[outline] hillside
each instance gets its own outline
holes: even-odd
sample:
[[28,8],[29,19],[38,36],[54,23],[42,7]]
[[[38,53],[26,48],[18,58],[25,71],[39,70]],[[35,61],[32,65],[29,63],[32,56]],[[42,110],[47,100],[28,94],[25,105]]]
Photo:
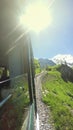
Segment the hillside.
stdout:
[[56,64],[51,60],[43,58],[40,58],[39,61],[40,67],[43,68],[47,67],[48,66],[54,66]]
[[55,127],[56,130],[73,130],[73,83],[69,81],[67,82],[65,82],[61,76],[61,72],[57,70],[60,69],[60,66],[53,66],[55,67],[50,67],[50,71],[48,68],[47,74],[43,77],[42,82],[42,98],[43,102],[49,106],[51,110],[54,121]]
[[67,64],[63,64],[61,65],[56,69],[61,73],[61,77],[62,77],[64,81],[69,82],[67,81],[73,82],[73,69],[66,65]]

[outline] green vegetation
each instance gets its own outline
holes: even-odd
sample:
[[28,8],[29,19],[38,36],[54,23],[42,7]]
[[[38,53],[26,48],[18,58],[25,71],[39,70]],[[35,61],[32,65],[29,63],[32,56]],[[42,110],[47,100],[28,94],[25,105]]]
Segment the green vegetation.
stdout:
[[43,102],[47,104],[49,107],[50,105],[50,107],[53,117],[56,130],[73,130],[73,83],[69,81],[67,82],[66,82],[62,79],[61,74],[58,70],[57,72],[58,67],[61,67],[59,66],[56,66],[52,67],[48,67],[47,70],[47,74],[43,77],[42,84],[42,98]]
[[36,59],[34,59],[35,72],[35,74],[37,74],[41,72],[39,61]]
[[29,103],[29,98],[28,85],[27,78],[24,78],[24,75],[23,77],[15,79],[14,83],[14,87],[13,94],[11,101],[10,101],[14,107],[16,114],[16,118],[17,116],[16,121],[16,130],[20,130],[20,129],[22,125],[22,123],[25,117],[24,118],[25,114],[25,108],[28,107]]
[[[0,67],[0,79],[2,77],[4,69],[4,67]],[[7,68],[6,72],[7,70],[7,77],[9,77],[9,70]]]
[[[12,96],[9,100],[4,106],[2,109],[2,113],[1,111],[2,117],[1,116],[2,120],[0,120],[0,128],[5,129],[9,129],[10,127],[10,130],[20,130],[23,122],[25,118],[29,105],[29,101],[30,103],[29,99],[28,84],[28,82],[27,77],[23,75],[23,76],[13,79],[11,88],[10,87],[12,95]],[[4,120],[6,119],[7,121]],[[3,127],[6,126],[5,128]]]

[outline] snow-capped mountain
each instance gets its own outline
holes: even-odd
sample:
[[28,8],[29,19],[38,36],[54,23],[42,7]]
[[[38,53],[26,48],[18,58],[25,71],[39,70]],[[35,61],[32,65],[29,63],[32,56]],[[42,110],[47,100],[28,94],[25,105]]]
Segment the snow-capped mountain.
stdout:
[[73,56],[69,54],[68,55],[64,54],[66,55],[60,54],[57,55],[52,58],[52,61],[56,63],[57,64],[63,64],[61,63],[65,64],[65,63],[70,66],[73,66]]

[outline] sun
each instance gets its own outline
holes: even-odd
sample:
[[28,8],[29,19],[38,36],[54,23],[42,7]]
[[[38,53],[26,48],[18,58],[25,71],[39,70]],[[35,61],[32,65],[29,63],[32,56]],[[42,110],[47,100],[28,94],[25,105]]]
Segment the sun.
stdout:
[[46,2],[33,2],[33,3],[28,5],[25,10],[25,14],[23,14],[20,18],[21,23],[30,31],[31,30],[38,33],[39,32],[43,30],[49,26],[51,24],[52,20],[51,15],[50,15],[48,7],[45,3]]

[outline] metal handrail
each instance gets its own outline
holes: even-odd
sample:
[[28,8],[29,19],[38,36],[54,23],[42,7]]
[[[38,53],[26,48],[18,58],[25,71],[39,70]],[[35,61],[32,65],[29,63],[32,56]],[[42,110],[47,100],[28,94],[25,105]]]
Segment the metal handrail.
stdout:
[[12,94],[9,94],[4,100],[0,102],[0,108],[11,98]]
[[20,75],[19,75],[12,78],[11,78],[4,80],[0,81],[0,85],[1,84],[14,79],[19,78],[27,74],[28,73]]

